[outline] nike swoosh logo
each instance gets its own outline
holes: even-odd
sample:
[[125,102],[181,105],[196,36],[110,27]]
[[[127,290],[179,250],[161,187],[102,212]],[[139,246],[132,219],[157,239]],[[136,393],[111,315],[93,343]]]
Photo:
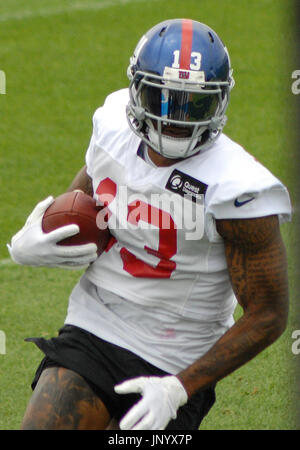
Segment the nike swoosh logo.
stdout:
[[253,201],[255,197],[252,197],[248,199],[243,201],[239,201],[237,198],[234,203],[234,204],[236,207],[240,207],[252,201],[252,199]]

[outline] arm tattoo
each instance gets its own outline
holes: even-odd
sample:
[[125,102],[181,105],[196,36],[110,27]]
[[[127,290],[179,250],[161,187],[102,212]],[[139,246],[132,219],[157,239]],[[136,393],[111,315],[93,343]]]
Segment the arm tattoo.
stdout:
[[277,216],[270,216],[264,218],[245,220],[226,220],[218,221],[217,229],[224,239],[225,251],[229,274],[234,292],[245,314],[233,325],[205,355],[178,375],[184,384],[189,394],[215,383],[248,361],[277,339],[284,330],[286,325],[288,308],[288,288],[285,249],[280,234]]

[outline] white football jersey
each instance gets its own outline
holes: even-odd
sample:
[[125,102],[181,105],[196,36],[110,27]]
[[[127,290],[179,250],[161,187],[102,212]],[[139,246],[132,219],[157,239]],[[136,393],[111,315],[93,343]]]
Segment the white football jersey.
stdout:
[[290,219],[291,207],[288,192],[284,185],[239,145],[222,134],[211,148],[185,160],[168,167],[155,167],[140,156],[141,140],[131,130],[127,123],[126,108],[128,101],[128,90],[124,89],[108,96],[103,106],[96,111],[93,118],[93,133],[86,156],[87,172],[92,179],[95,199],[106,206],[104,215],[99,215],[98,225],[103,226],[103,218],[106,213],[113,238],[107,249],[88,269],[71,294],[66,323],[77,325],[104,339],[131,350],[158,367],[171,373],[176,373],[203,355],[233,323],[232,317],[236,304],[229,278],[224,251],[223,241],[216,231],[215,220],[223,218],[251,218],[277,214],[282,221]]

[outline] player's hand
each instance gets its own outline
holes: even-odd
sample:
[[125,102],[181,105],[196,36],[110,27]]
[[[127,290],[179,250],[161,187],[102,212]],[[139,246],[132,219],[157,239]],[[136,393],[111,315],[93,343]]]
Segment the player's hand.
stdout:
[[57,243],[63,239],[74,235],[79,232],[79,227],[75,224],[62,227],[48,233],[44,233],[42,229],[42,219],[46,209],[53,203],[54,198],[51,196],[39,203],[38,203],[28,218],[23,228],[16,234],[12,238],[11,243],[7,245],[10,255],[14,262],[24,265],[38,266],[59,267],[73,269],[81,269],[87,267],[87,265],[97,259],[97,248],[94,243],[82,245],[68,246],[57,245]]
[[139,393],[142,395],[142,399],[133,406],[121,421],[119,425],[121,430],[164,430],[170,420],[176,418],[178,408],[186,403],[188,398],[187,394],[182,384],[176,376],[166,376],[164,377],[141,377],[128,380],[116,386],[115,391],[120,394]]

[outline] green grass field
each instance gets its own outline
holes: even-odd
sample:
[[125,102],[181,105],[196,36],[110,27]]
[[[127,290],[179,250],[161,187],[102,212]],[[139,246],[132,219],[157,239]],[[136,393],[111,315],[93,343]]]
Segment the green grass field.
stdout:
[[[57,195],[65,190],[83,163],[90,136],[92,114],[109,92],[128,85],[126,71],[129,58],[139,37],[153,25],[167,18],[188,17],[207,23],[221,35],[230,52],[236,83],[228,112],[229,121],[225,131],[272,170],[289,188],[293,201],[297,203],[294,118],[295,97],[291,92],[291,72],[298,68],[293,60],[293,45],[294,13],[292,0],[107,0],[6,0],[0,3],[0,69],[6,73],[6,95],[0,95],[0,206],[0,287],[1,291],[0,328],[6,335],[6,354],[0,354],[0,430],[18,430],[30,394],[30,382],[42,355],[33,345],[23,341],[28,336],[54,336],[64,320],[69,293],[81,273],[51,269],[23,267],[10,264],[6,244],[23,223],[35,204],[50,194]],[[300,356],[292,354],[292,331],[300,327],[297,316],[296,224],[282,226],[289,257],[291,304],[288,329],[278,341],[252,361],[218,384],[216,405],[204,421],[202,428],[208,430],[245,429],[296,429],[296,388],[294,366]]]

